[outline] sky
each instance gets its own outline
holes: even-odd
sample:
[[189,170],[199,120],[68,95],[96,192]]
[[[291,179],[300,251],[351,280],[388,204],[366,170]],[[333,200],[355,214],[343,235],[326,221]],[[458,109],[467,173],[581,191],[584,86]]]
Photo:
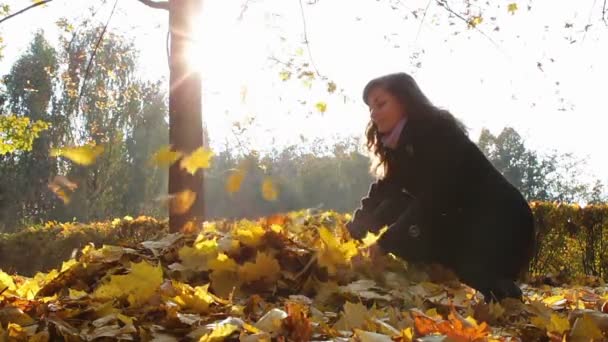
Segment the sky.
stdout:
[[[312,4],[302,0],[310,53],[319,73],[336,83],[342,94],[328,94],[325,82],[315,80],[311,89],[295,79],[283,83],[278,75],[282,67],[270,58],[285,62],[295,54],[299,61],[309,61],[309,53],[304,42],[304,25],[299,0],[205,0],[197,30],[199,43],[191,61],[203,74],[203,117],[213,143],[220,149],[226,140],[234,141],[233,123],[254,119],[248,133],[238,138],[249,138],[252,147],[262,151],[292,143],[301,143],[301,135],[310,141],[355,135],[362,137],[369,115],[360,95],[365,83],[372,78],[387,73],[401,71],[411,73],[429,98],[438,106],[448,109],[468,125],[470,137],[476,141],[483,126],[498,135],[504,126],[514,127],[524,138],[528,147],[541,151],[571,152],[588,159],[590,172],[608,183],[608,163],[605,89],[608,77],[608,26],[601,21],[602,1],[593,0],[567,1],[536,0],[516,1],[519,9],[512,14],[507,11],[508,1],[472,8],[471,14],[481,14],[484,19],[477,30],[468,29],[463,21],[448,17],[448,12],[431,0],[319,0]],[[148,79],[168,78],[165,38],[167,30],[167,12],[146,8],[136,0],[120,0],[109,27],[134,38],[140,53],[140,77]],[[45,7],[32,10],[0,25],[0,33],[5,39],[5,58],[0,64],[0,73],[7,72],[15,58],[26,49],[34,31],[42,27],[53,40],[53,23],[61,17],[82,18],[89,16],[88,7],[94,5],[97,19],[105,21],[114,2],[110,1],[100,7],[98,1],[55,0]],[[24,0],[0,0],[15,10],[31,3]],[[461,1],[447,1],[455,12],[465,13]],[[327,102],[327,111],[321,115],[313,105],[319,101]]]

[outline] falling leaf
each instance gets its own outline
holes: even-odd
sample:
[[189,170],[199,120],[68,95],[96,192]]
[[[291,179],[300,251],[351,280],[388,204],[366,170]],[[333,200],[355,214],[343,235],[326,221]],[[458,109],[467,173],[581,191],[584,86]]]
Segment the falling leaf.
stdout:
[[517,3],[510,3],[508,6],[508,12],[512,14],[512,15],[515,14],[515,13],[518,9]]
[[244,85],[242,86],[241,87],[241,93],[240,91],[241,102],[242,104],[246,103],[247,96],[248,90],[246,86]]
[[291,72],[289,71],[284,70],[279,73],[280,78],[282,81],[286,81],[290,79],[291,75]]
[[278,191],[274,183],[270,177],[266,177],[263,182],[262,185],[262,195],[265,200],[270,201],[274,201],[277,199],[278,195]]
[[104,151],[104,146],[88,144],[83,146],[69,147],[55,148],[51,149],[50,156],[55,157],[62,156],[69,159],[78,164],[86,166],[93,164],[98,156]]
[[181,168],[186,170],[190,174],[194,175],[198,169],[204,168],[209,168],[210,164],[210,159],[214,156],[213,152],[209,150],[204,147],[200,147],[189,155],[184,157],[181,161],[180,166]]
[[137,263],[131,263],[131,270],[129,274],[123,275],[111,275],[108,282],[100,286],[94,291],[93,296],[100,299],[106,299],[126,297],[131,306],[137,306],[143,304],[148,300],[158,291],[163,280],[163,272],[161,266],[154,266],[145,261]]
[[231,194],[237,192],[240,188],[245,176],[245,171],[241,169],[237,169],[239,170],[234,171],[229,175],[227,180],[226,183],[226,191]]
[[263,252],[257,252],[255,263],[247,262],[242,266],[239,267],[238,272],[240,279],[247,283],[263,279],[265,279],[267,283],[274,283],[279,277],[281,269],[277,260],[273,257]]
[[172,151],[170,146],[168,145],[161,148],[155,152],[151,159],[151,163],[160,166],[169,166],[176,162],[180,158],[182,157],[182,153],[178,151]]
[[298,47],[296,50],[296,55],[301,56],[304,54],[304,49],[302,47]]
[[325,113],[327,109],[327,104],[324,102],[317,102],[315,105],[316,109],[321,113]]
[[336,84],[332,81],[330,81],[329,83],[328,81],[327,87],[327,91],[330,93],[334,93],[337,88]]
[[179,215],[186,213],[192,206],[195,202],[197,197],[196,193],[188,189],[182,191],[171,196],[170,209],[171,213]]
[[468,22],[468,27],[470,28],[474,28],[481,24],[483,21],[483,20],[482,16],[473,16]]

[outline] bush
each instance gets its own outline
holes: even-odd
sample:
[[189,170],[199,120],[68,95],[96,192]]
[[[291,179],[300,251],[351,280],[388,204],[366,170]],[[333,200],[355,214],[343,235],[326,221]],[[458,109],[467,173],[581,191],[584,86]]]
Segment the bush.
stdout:
[[[531,202],[538,232],[537,252],[530,265],[529,273],[533,278],[552,274],[566,281],[573,281],[590,276],[608,280],[608,204],[583,206],[542,202]],[[58,267],[86,245],[91,243],[98,247],[104,244],[127,245],[157,238],[168,232],[168,222],[142,216],[135,219],[127,217],[110,221],[94,222],[86,224],[49,222],[42,226],[32,227],[17,233],[0,235],[0,268],[6,272],[24,275],[32,275],[39,271],[45,272]]]

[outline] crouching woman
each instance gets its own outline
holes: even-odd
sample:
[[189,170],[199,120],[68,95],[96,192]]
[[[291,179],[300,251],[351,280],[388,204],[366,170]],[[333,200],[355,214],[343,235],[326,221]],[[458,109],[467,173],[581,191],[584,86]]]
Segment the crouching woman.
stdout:
[[522,194],[500,174],[480,150],[468,137],[463,127],[448,111],[435,107],[427,98],[410,75],[403,73],[395,73],[373,79],[364,88],[363,99],[370,109],[370,121],[366,130],[367,146],[375,158],[373,168],[379,175],[378,180],[371,184],[369,192],[362,200],[347,227],[353,237],[360,238],[368,231],[376,232],[386,224],[390,228],[378,242],[381,249],[413,262],[438,263],[454,271],[461,281],[480,291],[487,301],[498,300],[508,297],[521,298],[522,292],[515,282],[532,257],[535,244],[535,232],[531,209]]

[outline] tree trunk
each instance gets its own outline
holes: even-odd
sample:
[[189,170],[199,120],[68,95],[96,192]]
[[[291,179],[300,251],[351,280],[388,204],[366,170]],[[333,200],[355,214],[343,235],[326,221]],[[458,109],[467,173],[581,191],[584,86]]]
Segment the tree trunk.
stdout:
[[[169,23],[171,32],[170,57],[169,125],[169,141],[175,151],[188,155],[203,145],[202,115],[201,108],[201,77],[199,73],[191,70],[187,62],[186,54],[194,36],[194,29],[195,18],[192,13],[199,13],[202,6],[202,0],[169,0]],[[170,167],[168,191],[172,195],[188,190],[197,194],[195,202],[189,209],[182,213],[177,213],[171,205],[169,211],[169,224],[171,233],[181,231],[189,221],[198,224],[204,220],[203,185],[203,169],[199,169],[193,176],[180,167],[181,160],[179,160]]]

